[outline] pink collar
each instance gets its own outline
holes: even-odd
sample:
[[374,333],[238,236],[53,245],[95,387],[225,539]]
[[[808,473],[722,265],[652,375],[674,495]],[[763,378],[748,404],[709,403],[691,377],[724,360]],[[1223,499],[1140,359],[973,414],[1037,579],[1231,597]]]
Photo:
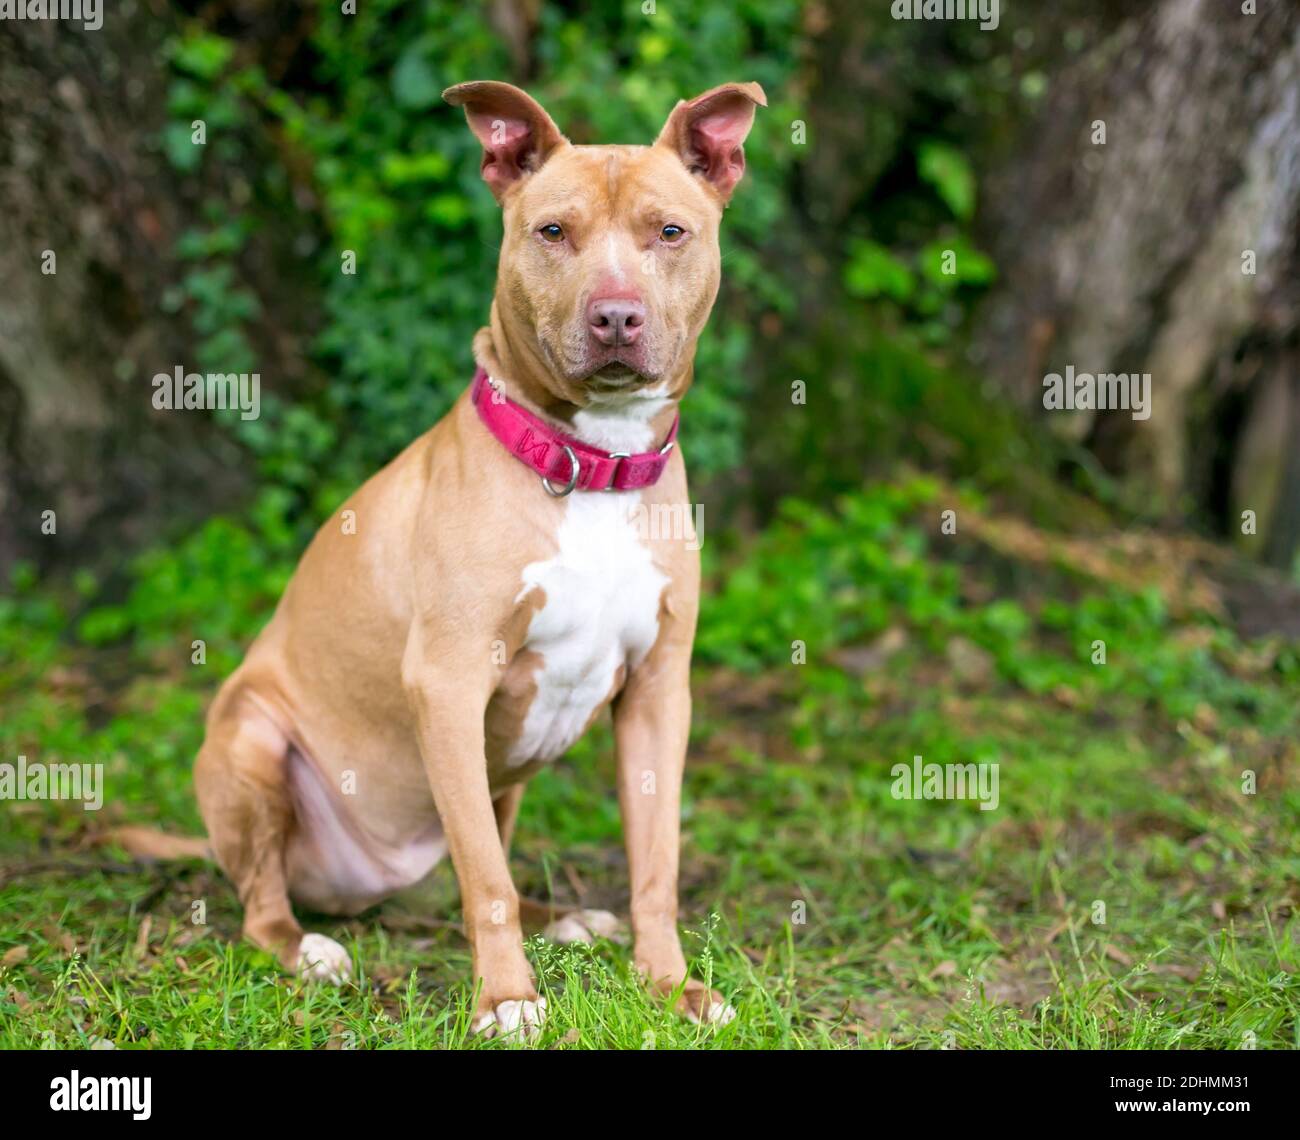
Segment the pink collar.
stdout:
[[480,367],[476,372],[471,389],[471,400],[484,424],[514,457],[541,476],[544,488],[554,497],[562,497],[574,490],[621,491],[639,489],[655,484],[665,468],[678,431],[679,418],[675,417],[664,443],[658,451],[636,454],[601,451],[573,437],[562,434],[520,405],[494,390],[485,370]]

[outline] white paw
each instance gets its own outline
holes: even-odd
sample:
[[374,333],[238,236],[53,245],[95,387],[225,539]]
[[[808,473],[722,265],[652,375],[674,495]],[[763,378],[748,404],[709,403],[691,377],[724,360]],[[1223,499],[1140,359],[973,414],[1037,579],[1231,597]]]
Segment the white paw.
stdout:
[[736,1018],[736,1010],[727,1003],[711,1005],[708,1016],[709,1023],[719,1026],[728,1024]]
[[477,1017],[472,1026],[472,1032],[491,1038],[497,1036],[509,1037],[516,1034],[520,1040],[531,1040],[536,1037],[545,1019],[546,999],[540,997],[537,1001],[521,1000],[508,1000],[498,1003],[493,1010]]
[[[714,1002],[709,1005],[705,1020],[709,1024],[715,1026],[722,1026],[728,1024],[736,1018],[736,1010],[727,1003]],[[701,1020],[693,1011],[688,1011],[687,1016],[688,1020],[695,1024],[702,1024]]]
[[623,940],[623,924],[613,913],[601,910],[577,910],[566,914],[547,925],[543,932],[543,937],[557,943],[592,943],[596,937],[603,937],[615,942]]
[[327,936],[315,932],[302,935],[296,970],[303,979],[326,981],[336,985],[343,984],[351,975],[351,960],[343,946]]

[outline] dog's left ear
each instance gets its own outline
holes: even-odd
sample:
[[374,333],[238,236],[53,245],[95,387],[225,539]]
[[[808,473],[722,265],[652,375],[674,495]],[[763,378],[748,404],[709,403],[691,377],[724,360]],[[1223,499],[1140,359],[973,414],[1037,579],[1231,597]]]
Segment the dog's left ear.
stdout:
[[526,175],[538,169],[556,148],[567,145],[567,141],[545,110],[524,91],[507,83],[492,81],[476,81],[459,84],[444,90],[442,97],[447,103],[464,107],[469,127],[484,148],[480,171],[497,200],[502,201],[506,193]]
[[712,89],[689,101],[680,101],[672,111],[655,144],[668,147],[678,155],[689,171],[705,180],[726,203],[745,170],[743,144],[752,126],[756,107],[767,105],[765,93],[759,84],[751,82],[726,84]]

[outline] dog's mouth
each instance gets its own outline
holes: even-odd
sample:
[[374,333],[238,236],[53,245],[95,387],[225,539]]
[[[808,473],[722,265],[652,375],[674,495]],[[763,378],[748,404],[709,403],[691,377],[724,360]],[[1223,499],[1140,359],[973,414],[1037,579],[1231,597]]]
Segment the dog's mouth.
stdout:
[[634,368],[622,361],[616,360],[604,365],[590,374],[587,379],[588,385],[597,390],[615,391],[645,382],[646,378]]

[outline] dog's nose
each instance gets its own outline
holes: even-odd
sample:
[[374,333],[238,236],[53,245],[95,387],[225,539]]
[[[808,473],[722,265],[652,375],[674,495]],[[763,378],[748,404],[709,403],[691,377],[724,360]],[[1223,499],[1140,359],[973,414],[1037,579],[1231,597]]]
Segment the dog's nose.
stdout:
[[637,339],[644,323],[645,311],[644,306],[640,301],[623,298],[594,299],[588,304],[587,317],[591,334],[600,344],[611,347],[632,345]]

